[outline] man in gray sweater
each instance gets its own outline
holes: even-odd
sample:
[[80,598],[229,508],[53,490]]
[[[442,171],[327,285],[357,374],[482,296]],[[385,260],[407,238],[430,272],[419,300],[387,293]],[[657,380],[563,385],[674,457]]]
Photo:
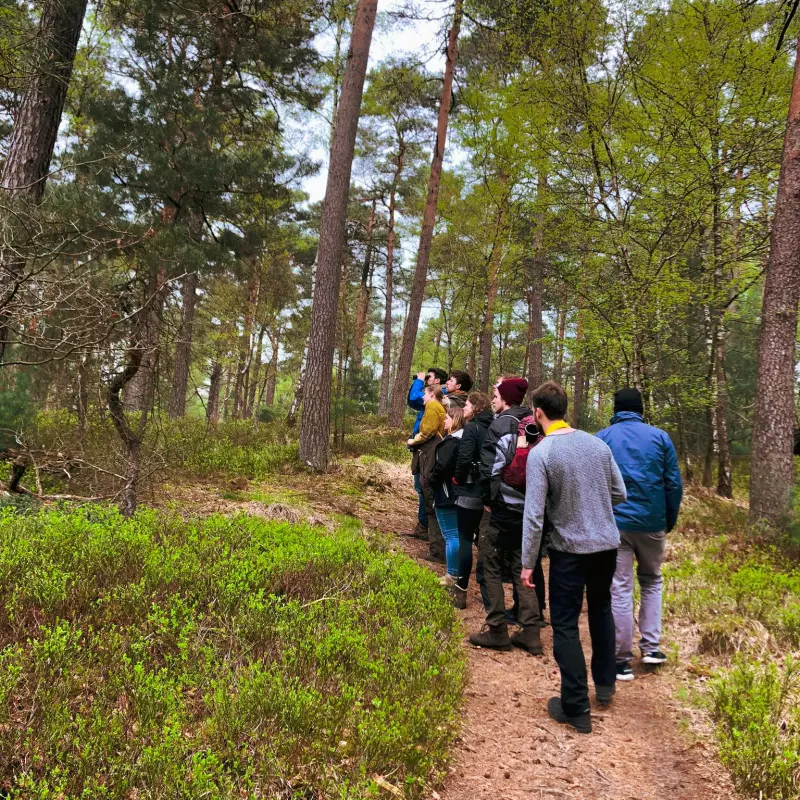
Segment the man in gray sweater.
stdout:
[[561,672],[561,698],[555,697],[548,702],[548,712],[555,721],[569,724],[582,734],[592,732],[586,666],[579,634],[579,618],[586,591],[592,652],[591,666],[598,704],[607,705],[614,694],[616,677],[615,632],[610,593],[620,538],[613,514],[613,505],[626,500],[625,483],[608,446],[592,435],[572,428],[564,421],[568,403],[566,392],[558,383],[548,382],[537,388],[532,397],[537,422],[546,437],[529,455],[526,468],[526,492],[524,512],[521,583],[530,587],[540,545],[545,509],[551,524],[549,586],[554,655]]

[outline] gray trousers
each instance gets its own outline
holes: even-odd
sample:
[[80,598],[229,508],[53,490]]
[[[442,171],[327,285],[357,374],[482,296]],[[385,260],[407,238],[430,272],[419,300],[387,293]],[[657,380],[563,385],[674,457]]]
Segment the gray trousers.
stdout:
[[663,579],[661,571],[666,545],[666,532],[652,533],[640,533],[620,532],[621,542],[617,555],[616,569],[611,588],[613,613],[616,633],[616,662],[630,661],[633,657],[634,621],[634,558],[637,566],[636,571],[640,586],[639,631],[641,635],[639,646],[642,654],[658,649],[661,633]]

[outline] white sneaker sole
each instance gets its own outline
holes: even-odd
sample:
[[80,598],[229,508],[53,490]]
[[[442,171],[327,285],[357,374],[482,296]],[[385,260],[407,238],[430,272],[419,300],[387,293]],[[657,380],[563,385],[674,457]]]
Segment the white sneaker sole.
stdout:
[[642,658],[642,664],[655,665],[660,665],[666,663],[667,659],[665,658],[657,658],[650,656],[646,656]]
[[625,682],[634,680],[635,679],[635,675],[634,674],[630,674],[622,675],[617,674],[616,680],[619,681],[625,681]]

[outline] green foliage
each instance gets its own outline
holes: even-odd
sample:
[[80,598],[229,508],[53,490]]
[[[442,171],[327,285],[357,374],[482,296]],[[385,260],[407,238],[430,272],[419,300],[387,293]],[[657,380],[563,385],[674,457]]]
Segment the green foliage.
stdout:
[[0,768],[15,798],[148,796],[153,797],[367,797],[375,791],[372,775],[387,775],[409,797],[418,797],[426,780],[436,771],[451,740],[464,677],[464,662],[452,608],[433,575],[376,543],[369,546],[353,523],[329,534],[322,530],[243,517],[187,521],[146,511],[127,521],[109,508],[88,507],[76,512],[50,511],[23,517],[0,511]]
[[800,680],[800,664],[789,658],[780,668],[774,664],[762,665],[739,659],[732,669],[720,672],[710,684],[709,699],[712,716],[717,725],[719,751],[723,761],[730,770],[738,790],[750,797],[774,800],[795,800],[800,789],[798,778],[800,763],[800,715],[796,703]]

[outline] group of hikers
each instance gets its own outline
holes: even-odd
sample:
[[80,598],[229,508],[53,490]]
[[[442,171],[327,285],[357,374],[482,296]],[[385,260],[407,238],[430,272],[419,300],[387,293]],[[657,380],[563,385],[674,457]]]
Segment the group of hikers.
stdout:
[[[634,561],[640,587],[639,646],[644,664],[659,665],[668,660],[660,649],[663,563],[667,533],[675,527],[683,494],[676,451],[667,433],[644,422],[642,395],[633,387],[615,392],[612,424],[594,436],[567,424],[568,396],[562,385],[549,380],[531,392],[524,377],[501,375],[489,395],[473,389],[469,373],[432,368],[417,375],[409,390],[408,405],[418,412],[408,446],[412,453],[412,470],[419,499],[417,527],[409,535],[428,541],[428,560],[447,565],[442,581],[457,608],[465,609],[475,543],[478,553],[475,574],[486,613],[485,626],[468,637],[473,646],[507,651],[516,646],[535,656],[542,654],[541,630],[548,598],[554,655],[561,672],[561,696],[549,699],[549,716],[585,734],[592,730],[586,663],[579,635],[579,619],[585,592],[592,649],[591,668],[598,706],[611,704],[616,682],[634,679]],[[503,583],[513,583],[513,607],[507,610]],[[542,557],[549,557],[549,592],[545,591]],[[519,628],[510,638],[508,624]]]

